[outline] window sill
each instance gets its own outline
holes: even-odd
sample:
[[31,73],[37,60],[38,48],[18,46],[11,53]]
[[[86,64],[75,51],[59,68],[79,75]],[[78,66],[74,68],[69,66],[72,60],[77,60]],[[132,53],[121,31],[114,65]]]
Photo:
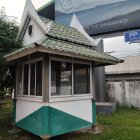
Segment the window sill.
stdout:
[[41,97],[33,97],[27,96],[29,97],[25,96],[17,96],[16,99],[19,100],[27,101],[34,102],[38,102],[42,103],[43,102],[43,98]]
[[53,96],[55,97],[52,96],[50,97],[49,102],[63,102],[70,101],[83,100],[92,99],[93,97],[93,95],[92,94],[86,95],[88,94],[84,95],[86,94],[82,95],[78,95],[70,96],[58,96],[60,97],[56,96],[58,97]]

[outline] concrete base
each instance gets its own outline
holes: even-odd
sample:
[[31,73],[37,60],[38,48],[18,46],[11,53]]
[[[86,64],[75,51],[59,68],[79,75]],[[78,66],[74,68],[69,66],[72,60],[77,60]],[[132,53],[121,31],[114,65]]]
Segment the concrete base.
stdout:
[[94,124],[92,127],[92,131],[90,132],[89,130],[89,133],[96,134],[101,133],[101,131],[97,125],[98,124]]
[[41,136],[39,137],[43,140],[48,140],[52,137],[48,135],[44,135],[46,136]]
[[117,105],[117,103],[113,102],[96,102],[97,115],[98,114],[102,114],[106,115],[111,114],[116,111]]
[[104,131],[105,128],[102,126],[97,124],[95,125],[91,126],[93,127],[83,129],[73,132],[75,134],[83,133],[88,134],[98,134]]

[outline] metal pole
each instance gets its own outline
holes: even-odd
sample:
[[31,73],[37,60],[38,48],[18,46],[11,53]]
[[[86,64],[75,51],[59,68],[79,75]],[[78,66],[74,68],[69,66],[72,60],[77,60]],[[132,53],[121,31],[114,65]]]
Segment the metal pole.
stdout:
[[[95,79],[96,83],[95,81],[95,86],[96,96],[97,102],[105,102],[106,100],[105,84],[105,67],[99,67],[95,68]],[[98,52],[103,52],[104,51],[103,46],[104,48],[103,44],[103,40],[102,39],[98,45],[97,44],[96,50],[100,51]]]

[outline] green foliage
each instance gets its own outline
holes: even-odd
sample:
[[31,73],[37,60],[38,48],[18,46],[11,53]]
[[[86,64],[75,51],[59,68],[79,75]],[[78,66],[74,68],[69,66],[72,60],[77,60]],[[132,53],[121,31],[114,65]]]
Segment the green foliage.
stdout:
[[70,134],[65,136],[60,136],[55,139],[56,140],[60,140],[58,139],[65,140],[140,140],[140,110],[132,108],[124,107],[123,108],[119,107],[116,112],[110,115],[98,115],[97,117],[97,121],[98,125],[104,129],[101,133],[95,135],[91,134],[83,134],[79,133],[79,135],[75,134],[75,135]]
[[18,47],[19,47],[20,43],[20,41],[15,41],[18,31],[18,29],[19,29],[17,25],[14,25],[16,24],[11,22],[7,22],[2,18],[0,18],[0,49],[6,51],[8,51],[13,48]]
[[6,94],[7,89],[10,88],[12,93],[13,86],[14,84],[14,78],[13,80],[14,74],[14,68],[12,66],[8,65],[6,65],[5,61],[2,59],[0,59],[0,96],[4,96],[2,95]]
[[9,65],[7,65],[5,61],[2,57],[9,52],[13,50],[12,49],[18,48],[22,46],[21,41],[16,40],[17,34],[19,29],[17,25],[14,23],[5,21],[3,16],[3,18],[0,18],[0,96],[4,95],[6,93],[6,89],[10,87],[12,92],[13,84],[14,84],[13,79],[13,68]]
[[13,122],[12,116],[13,118],[13,111],[12,113],[13,109],[12,107],[13,103],[12,100],[8,99],[1,100],[0,98],[0,140],[41,140],[40,138],[36,136],[31,134],[24,131],[22,131],[15,133],[11,133],[8,131],[13,129],[12,122],[13,124],[12,120]]

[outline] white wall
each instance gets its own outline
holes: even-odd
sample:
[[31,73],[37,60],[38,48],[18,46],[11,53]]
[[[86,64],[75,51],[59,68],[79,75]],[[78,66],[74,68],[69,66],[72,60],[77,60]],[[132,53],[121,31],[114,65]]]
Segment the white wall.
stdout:
[[29,115],[43,106],[43,103],[39,102],[28,101],[24,100],[20,100],[18,99],[16,103],[16,122],[17,122]]
[[44,36],[45,38],[45,35],[41,30],[37,24],[34,20],[31,20],[29,24],[29,25],[33,25],[33,35],[31,36],[29,36],[28,31],[28,27],[27,29],[24,36],[23,41],[23,45],[25,46],[37,41],[43,38]]
[[82,119],[92,123],[92,103],[91,99],[77,100],[67,101],[57,102],[45,103],[40,100],[40,102],[38,99],[34,99],[21,97],[17,99],[16,108],[16,122],[17,122],[26,117],[37,110],[43,106],[49,106],[64,112],[70,114],[74,116]]
[[117,102],[122,105],[133,106],[139,108],[140,108],[140,81],[132,80],[134,81],[119,81],[107,82],[107,92],[110,99],[110,100],[114,101],[118,101]]
[[80,118],[87,121],[92,123],[92,103],[91,99],[86,99],[88,100],[79,100],[79,101],[77,100],[73,101],[59,102],[55,102],[50,104],[50,106],[57,109],[72,115]]

